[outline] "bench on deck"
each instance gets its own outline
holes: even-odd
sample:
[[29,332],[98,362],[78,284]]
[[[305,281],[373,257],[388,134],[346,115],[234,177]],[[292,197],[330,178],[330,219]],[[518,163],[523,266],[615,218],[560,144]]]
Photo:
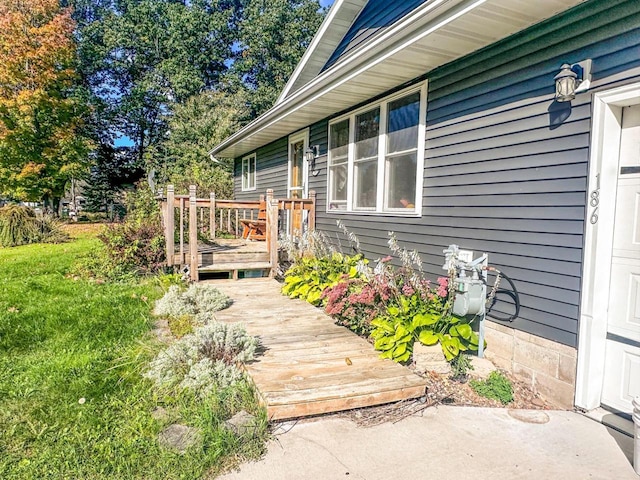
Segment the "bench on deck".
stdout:
[[242,239],[262,241],[266,240],[266,202],[262,201],[260,204],[257,219],[240,219],[240,222],[243,227]]

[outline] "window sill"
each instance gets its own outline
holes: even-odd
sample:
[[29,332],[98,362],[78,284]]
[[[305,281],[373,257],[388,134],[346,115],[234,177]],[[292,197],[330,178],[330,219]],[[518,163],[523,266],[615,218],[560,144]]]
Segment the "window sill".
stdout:
[[363,216],[388,217],[417,218],[421,218],[422,216],[421,212],[413,210],[409,210],[408,212],[397,211],[393,211],[381,212],[373,211],[353,210],[353,211],[333,209],[326,209],[326,213],[340,215]]

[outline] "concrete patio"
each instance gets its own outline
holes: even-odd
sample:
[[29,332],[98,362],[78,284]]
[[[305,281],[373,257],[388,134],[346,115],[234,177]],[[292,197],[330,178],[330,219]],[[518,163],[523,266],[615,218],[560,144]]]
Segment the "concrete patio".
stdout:
[[396,423],[386,423],[370,428],[359,427],[351,420],[334,416],[281,425],[269,445],[267,454],[261,461],[242,465],[240,469],[219,478],[226,480],[316,480],[353,479],[363,480],[414,479],[564,479],[639,480],[632,467],[633,439],[580,414],[567,411],[536,411],[440,406],[428,408],[419,416],[413,416]]

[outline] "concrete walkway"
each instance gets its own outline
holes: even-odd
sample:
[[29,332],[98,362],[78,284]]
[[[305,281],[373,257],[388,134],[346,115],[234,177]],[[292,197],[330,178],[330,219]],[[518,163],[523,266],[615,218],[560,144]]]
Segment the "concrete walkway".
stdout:
[[633,440],[577,413],[562,411],[511,411],[504,409],[441,406],[425,409],[421,416],[410,417],[395,424],[387,423],[369,428],[359,427],[348,419],[329,417],[293,424],[283,424],[280,431],[287,429],[286,433],[279,434],[270,442],[266,456],[259,462],[244,464],[238,471],[219,478],[226,480],[325,480],[342,479],[375,480],[404,479],[416,480],[431,479],[470,479],[474,480],[527,479],[545,479],[578,480],[582,479],[623,480],[639,480],[631,464]]

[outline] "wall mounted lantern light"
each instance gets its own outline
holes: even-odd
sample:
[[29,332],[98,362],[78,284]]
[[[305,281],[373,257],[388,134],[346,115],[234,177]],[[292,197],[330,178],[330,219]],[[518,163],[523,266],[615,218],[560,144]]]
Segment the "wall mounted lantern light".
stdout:
[[310,147],[305,150],[305,159],[308,163],[311,174],[315,177],[319,174],[319,170],[316,170],[315,165],[316,159],[319,155],[319,145],[315,145]]
[[591,70],[592,60],[588,59],[575,64],[563,64],[559,73],[554,78],[556,86],[556,92],[555,97],[557,102],[569,102],[575,98],[576,94],[588,90],[591,82]]

